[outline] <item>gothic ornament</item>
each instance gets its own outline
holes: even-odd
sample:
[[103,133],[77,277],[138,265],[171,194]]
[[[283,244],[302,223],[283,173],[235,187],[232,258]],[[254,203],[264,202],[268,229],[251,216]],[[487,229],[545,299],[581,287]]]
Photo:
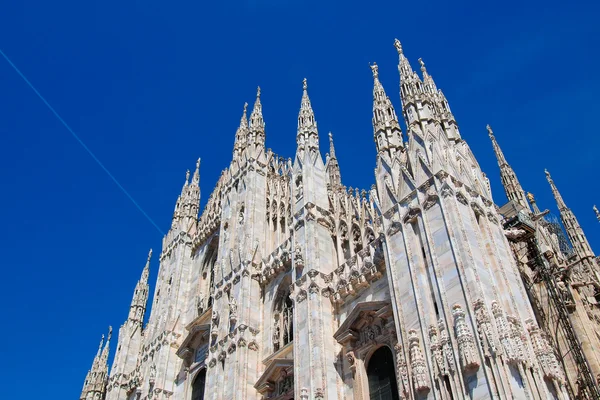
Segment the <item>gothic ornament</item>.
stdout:
[[453,306],[452,312],[455,322],[455,335],[457,339],[461,364],[464,371],[475,370],[479,368],[479,362],[474,337],[465,319],[465,314],[462,308],[458,303]]

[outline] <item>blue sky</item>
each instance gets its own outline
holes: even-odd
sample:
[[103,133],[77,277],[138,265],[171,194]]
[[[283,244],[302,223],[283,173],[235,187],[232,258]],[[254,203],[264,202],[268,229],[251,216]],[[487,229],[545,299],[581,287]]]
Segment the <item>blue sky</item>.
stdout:
[[[414,68],[420,56],[448,98],[463,134],[491,181],[496,203],[506,202],[485,126],[489,122],[525,189],[534,192],[541,207],[557,211],[542,169],[549,168],[568,205],[575,211],[594,249],[600,252],[600,227],[590,207],[599,202],[597,117],[600,104],[598,2],[555,2],[402,2],[304,1],[266,0],[218,2],[96,1],[23,1],[5,2],[0,18],[0,48],[5,52],[164,231],[168,229],[173,208],[187,170],[202,156],[201,186],[203,206],[221,170],[229,164],[234,136],[244,102],[253,103],[257,84],[261,86],[268,147],[284,157],[293,157],[302,78],[306,77],[320,130],[323,156],[327,150],[326,132],[333,131],[344,184],[367,189],[374,182],[375,151],[371,128],[372,76],[367,63],[377,61],[383,86],[399,110],[397,58],[392,39],[399,37]],[[3,323],[0,332],[0,373],[5,398],[36,398],[41,390],[48,399],[77,398],[101,335],[110,324],[116,329],[125,320],[132,292],[151,246],[159,254],[161,235],[99,167],[5,61],[0,58],[0,175],[2,186],[3,227],[0,231],[3,272],[1,298]],[[155,256],[150,277],[155,280],[158,264]]]

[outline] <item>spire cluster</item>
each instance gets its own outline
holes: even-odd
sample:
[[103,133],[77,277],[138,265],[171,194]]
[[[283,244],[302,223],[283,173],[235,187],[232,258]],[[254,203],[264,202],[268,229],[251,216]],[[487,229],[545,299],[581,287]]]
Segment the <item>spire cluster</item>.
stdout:
[[102,335],[96,356],[94,358],[91,369],[88,371],[80,397],[81,400],[88,399],[104,398],[108,381],[108,361],[110,346],[110,342],[112,334],[112,328],[110,325],[106,342],[104,342],[105,337]]

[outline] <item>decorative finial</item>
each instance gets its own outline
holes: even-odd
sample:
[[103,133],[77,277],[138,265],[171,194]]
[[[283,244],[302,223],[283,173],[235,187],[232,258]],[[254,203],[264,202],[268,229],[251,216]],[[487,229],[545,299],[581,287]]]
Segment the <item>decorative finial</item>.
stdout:
[[373,75],[374,78],[378,78],[378,67],[376,63],[372,63],[374,64],[370,64],[370,67],[372,71]]
[[593,207],[593,209],[594,211],[599,222],[600,222],[600,212],[596,206],[595,204]]
[[548,179],[551,179],[551,176],[548,170],[546,169],[544,169],[545,174]]
[[148,254],[147,261],[150,262],[152,255],[153,252],[152,249],[150,249]]
[[257,98],[259,98],[261,94],[261,89],[259,85],[257,88]]
[[248,104],[247,102],[244,103],[243,112],[244,116],[246,116]]
[[402,46],[399,40],[396,38],[394,42],[394,45],[397,50],[397,51],[399,55],[403,54],[403,51]]
[[424,73],[426,73],[426,69],[424,61],[423,62],[422,58],[419,58],[418,61],[421,67],[421,71]]
[[190,172],[189,170],[186,170],[186,184],[189,182]]
[[305,77],[303,80],[303,90],[307,90],[307,80]]
[[107,341],[110,341],[112,336],[112,326],[109,326]]
[[196,164],[196,169],[198,170],[200,167],[201,158],[198,158]]
[[491,127],[488,123],[486,126],[486,128],[490,137],[493,136],[493,132]]

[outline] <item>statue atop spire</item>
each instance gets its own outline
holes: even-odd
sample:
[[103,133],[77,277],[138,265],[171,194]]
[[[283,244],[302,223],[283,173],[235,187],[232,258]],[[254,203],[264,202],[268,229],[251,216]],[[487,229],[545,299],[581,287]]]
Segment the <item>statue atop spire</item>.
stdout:
[[514,202],[519,205],[524,209],[529,210],[529,204],[527,201],[524,190],[520,184],[515,172],[506,160],[502,151],[496,140],[495,136],[489,123],[486,127],[494,149],[500,171],[501,180],[508,200]]
[[329,132],[329,136],[330,152],[329,152],[331,159],[336,158],[334,144],[332,134],[333,133]]
[[548,170],[546,168],[545,171],[546,177],[550,185],[560,213],[560,217],[566,231],[575,253],[584,264],[591,265],[595,265],[594,259],[595,257],[590,245],[577,219],[574,214],[566,205],[551,176]]
[[297,153],[300,157],[304,157],[304,150],[308,150],[313,155],[319,152],[319,140],[316,120],[314,114],[308,94],[307,87],[307,81],[305,77],[303,80],[303,93],[301,101],[301,105],[298,117],[297,144]]
[[197,186],[199,184],[200,176],[200,164],[201,160],[202,159],[198,158],[196,164],[196,168],[194,174],[193,173],[192,184],[193,184]]
[[379,153],[388,150],[394,150],[403,146],[402,134],[394,108],[379,79],[378,65],[374,62],[370,67],[372,71],[374,80],[373,95],[373,116],[372,120],[375,140],[377,149]]
[[234,147],[234,158],[240,156],[246,147],[248,139],[248,130],[247,111],[248,103],[246,102],[243,107],[243,113],[241,118],[240,123],[236,131]]
[[108,359],[111,335],[112,335],[112,327],[109,328],[108,338],[104,344],[104,334],[102,336],[98,350],[93,362],[91,369],[88,371],[80,397],[81,400],[90,399],[101,399],[105,397],[108,380]]
[[593,207],[593,209],[595,213],[596,217],[600,223],[600,212],[596,206],[595,204]]
[[560,212],[567,209],[567,207],[550,174],[548,170],[546,168],[544,171],[548,182],[550,185],[556,202]]
[[260,87],[257,87],[257,91],[256,98],[252,112],[250,118],[249,129],[254,139],[254,142],[258,145],[264,146],[265,142],[265,125],[262,112],[262,105],[260,100],[261,92]]
[[309,130],[316,130],[317,126],[315,119],[314,114],[308,94],[307,89],[307,80],[305,77],[303,80],[303,93],[301,102],[301,106],[298,119],[298,131]]
[[149,287],[148,282],[150,265],[152,254],[152,249],[150,249],[148,254],[146,263],[142,271],[140,278],[137,283],[134,292],[129,312],[128,321],[135,323],[142,324],[144,319],[145,312],[148,299]]

